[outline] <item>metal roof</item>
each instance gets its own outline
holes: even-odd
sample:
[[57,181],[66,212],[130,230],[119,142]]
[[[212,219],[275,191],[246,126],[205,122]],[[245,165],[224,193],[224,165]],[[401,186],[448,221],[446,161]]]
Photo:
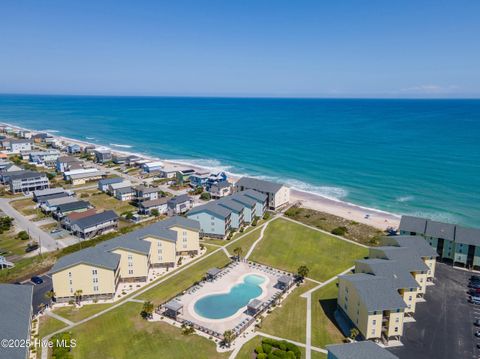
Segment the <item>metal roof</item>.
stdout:
[[282,184],[250,177],[243,177],[236,182],[236,186],[240,186],[249,189],[253,189],[262,192],[275,193],[279,191],[283,186]]
[[247,307],[252,309],[257,310],[263,305],[263,303],[262,301],[257,299],[253,299],[248,303]]
[[277,281],[284,284],[288,284],[292,282],[293,280],[294,279],[290,276],[286,275],[281,275],[283,276],[279,277]]
[[114,177],[116,178],[111,178],[103,179],[99,180],[98,183],[100,186],[104,186],[117,183],[120,183],[124,181],[124,179],[120,177]]
[[57,205],[56,207],[59,212],[71,211],[88,208],[90,207],[90,203],[85,201],[79,200],[75,202],[66,203]]
[[214,277],[220,273],[221,271],[221,269],[214,267],[216,268],[212,268],[207,271],[207,275]]
[[[0,338],[5,339],[25,340],[30,339],[30,334],[32,311],[32,305],[33,285],[28,285],[0,284],[0,309],[1,313],[0,328]],[[28,355],[28,345],[25,349],[20,346],[15,348],[11,348],[0,346],[0,358],[17,359],[25,359]]]
[[168,302],[163,306],[167,309],[172,311],[177,312],[183,308],[183,304],[181,302],[174,300],[172,300]]
[[46,177],[46,174],[44,173],[33,171],[23,171],[20,173],[10,174],[9,176],[11,180],[26,179],[31,178]]
[[42,190],[38,190],[32,192],[35,197],[39,197],[46,196],[54,194],[64,193],[66,192],[63,187],[58,187],[56,188],[51,188]]
[[328,345],[326,347],[328,351],[332,354],[338,359],[398,359],[398,357],[387,350],[370,341],[364,341],[344,344]]

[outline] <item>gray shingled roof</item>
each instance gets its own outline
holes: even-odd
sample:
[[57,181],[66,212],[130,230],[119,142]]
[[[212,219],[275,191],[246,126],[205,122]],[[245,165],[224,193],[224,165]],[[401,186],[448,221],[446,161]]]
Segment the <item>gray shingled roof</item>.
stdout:
[[90,203],[85,201],[79,200],[79,201],[61,204],[56,207],[58,211],[62,212],[69,211],[77,210],[82,209],[88,208],[90,207]]
[[33,195],[36,197],[41,197],[50,195],[54,194],[65,193],[65,190],[61,187],[57,187],[59,188],[50,188],[42,190],[33,191]]
[[121,238],[127,240],[133,239],[142,242],[146,241],[140,241],[140,239],[148,237],[157,237],[168,240],[172,242],[176,242],[177,238],[177,233],[174,231],[167,228],[163,221],[159,221],[146,227],[141,228],[137,230],[126,234],[117,238]]
[[216,203],[220,206],[224,207],[233,211],[233,212],[240,213],[242,210],[243,212],[244,207],[243,205],[237,202],[232,200],[228,197],[224,197],[224,198],[217,200]]
[[134,189],[131,187],[124,187],[120,188],[116,190],[116,194],[125,194],[134,193]]
[[241,186],[247,189],[253,189],[262,192],[275,193],[281,189],[283,185],[278,183],[263,180],[249,177],[243,177],[235,183],[237,186]]
[[69,194],[65,192],[61,193],[59,193],[46,196],[41,196],[36,198],[37,202],[40,203],[44,203],[51,200],[61,198],[69,197]]
[[176,226],[193,230],[198,231],[200,231],[200,224],[198,221],[190,219],[180,216],[174,216],[162,221],[157,223],[165,228],[170,228]]
[[46,177],[46,175],[47,174],[34,171],[21,171],[21,173],[10,174],[9,176],[11,180],[24,179],[35,178],[42,177]]
[[384,247],[371,247],[370,250],[374,252],[377,251],[381,252],[387,259],[393,260],[397,260],[405,266],[409,271],[414,272],[412,271],[419,272],[417,271],[425,272],[429,270],[428,266],[424,262],[416,252],[410,248],[404,247],[382,246]]
[[129,234],[133,234],[137,232],[137,231],[130,233],[107,241],[99,244],[97,247],[106,251],[112,251],[116,249],[123,249],[146,255],[148,255],[150,250],[151,243],[147,241],[140,240],[139,236],[129,236]]
[[119,264],[120,259],[120,255],[108,252],[101,248],[97,247],[91,247],[73,253],[62,257],[58,260],[50,271],[50,273],[55,273],[59,271],[81,263],[104,268],[112,270],[116,270]]
[[124,179],[120,177],[115,177],[117,178],[112,178],[102,179],[98,181],[98,184],[101,186],[106,186],[111,184],[120,183],[124,181]]
[[256,202],[255,200],[249,197],[244,195],[243,192],[238,192],[240,193],[236,193],[228,197],[232,200],[240,203],[251,208],[251,207],[255,206]]
[[[28,285],[0,284],[0,309],[1,313],[0,318],[0,339],[12,339],[25,340],[29,339],[32,313],[32,304],[33,286]],[[26,359],[29,348],[8,348],[0,347],[0,358],[17,359]]]
[[220,217],[222,218],[226,218],[231,214],[231,210],[228,209],[224,207],[218,205],[214,202],[212,202],[192,208],[188,213],[189,215],[203,212],[207,212]]
[[81,218],[77,220],[72,221],[72,225],[76,225],[81,229],[83,230],[87,228],[113,220],[118,219],[118,215],[112,210],[108,210],[103,212],[94,214],[90,216]]
[[441,238],[453,241],[454,239],[455,229],[455,225],[451,224],[433,221],[428,220],[426,230],[424,235],[436,238]]
[[425,233],[427,220],[423,218],[416,217],[410,216],[405,216],[405,215],[401,217],[399,228],[402,231],[410,232],[414,232],[418,234],[423,234]]
[[231,183],[225,180],[226,181],[221,181],[216,183],[212,185],[212,187],[216,187],[220,189],[221,188],[227,188],[231,186]]
[[360,260],[356,261],[356,273],[365,273],[390,279],[396,290],[414,288],[419,288],[419,285],[405,266],[400,262],[395,260],[377,259],[368,259],[364,260]]
[[168,200],[169,205],[175,205],[186,202],[191,200],[191,199],[188,195],[184,194],[182,195],[176,196],[169,199],[169,202]]
[[157,199],[144,201],[139,204],[140,207],[145,208],[149,208],[165,204],[167,204],[169,199],[166,197],[161,197]]
[[357,342],[345,344],[329,345],[326,346],[327,350],[332,354],[338,359],[398,359],[398,357],[387,350],[370,341],[365,341]]
[[456,226],[455,242],[471,245],[478,246],[480,246],[480,229],[461,227],[463,226]]
[[406,236],[408,235],[403,236],[389,236],[384,238],[385,243],[396,246],[409,248],[415,251],[419,256],[424,257],[436,257],[437,255],[436,251],[428,244],[424,237],[418,236]]
[[255,190],[249,189],[250,190],[246,190],[239,192],[238,193],[242,194],[250,198],[253,198],[254,200],[263,202],[267,199],[267,195],[259,192]]
[[139,185],[139,186],[134,187],[134,190],[141,192],[145,194],[150,193],[155,193],[159,192],[159,188],[155,187],[147,187],[143,185]]
[[405,309],[407,306],[393,285],[391,280],[383,277],[360,273],[358,274],[352,274],[340,276],[339,279],[349,281],[356,289],[361,300],[366,307],[368,312],[388,310]]

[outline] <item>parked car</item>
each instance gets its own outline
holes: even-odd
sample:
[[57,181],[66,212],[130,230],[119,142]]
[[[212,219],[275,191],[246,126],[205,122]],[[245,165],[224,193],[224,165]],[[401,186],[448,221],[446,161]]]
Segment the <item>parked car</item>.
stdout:
[[43,279],[42,278],[38,276],[35,276],[31,278],[31,282],[33,282],[35,284],[41,284],[43,283]]
[[480,282],[478,283],[470,283],[469,286],[470,288],[479,289],[480,287]]
[[480,326],[480,319],[476,319],[474,322],[475,327],[476,326]]
[[25,248],[25,252],[27,252],[28,253],[33,251],[39,248],[39,245],[37,244],[30,244]]
[[480,337],[480,330],[478,331],[476,331],[475,334],[476,337]]
[[470,280],[479,280],[480,282],[480,276],[474,275],[473,274],[470,278]]
[[480,295],[480,289],[476,289],[472,288],[470,290],[469,288],[468,294],[473,295]]
[[59,228],[55,228],[51,230],[50,233],[53,234],[58,233],[62,231],[63,230]]
[[470,297],[469,302],[473,304],[480,305],[480,298],[476,297]]

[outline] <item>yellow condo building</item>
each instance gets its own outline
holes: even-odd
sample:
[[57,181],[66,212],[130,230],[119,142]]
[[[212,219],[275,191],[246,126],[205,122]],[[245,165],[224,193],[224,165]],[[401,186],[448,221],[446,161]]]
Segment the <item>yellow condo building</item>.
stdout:
[[339,276],[338,307],[350,320],[365,339],[381,340],[385,341],[398,340],[403,335],[404,313],[407,306],[390,279],[369,274],[361,273]]
[[53,287],[57,300],[61,302],[73,300],[80,291],[82,299],[110,299],[114,297],[119,282],[146,282],[150,269],[161,267],[174,267],[182,255],[195,255],[199,253],[199,237],[200,227],[197,221],[181,217],[172,217],[166,220],[161,221],[127,234],[99,244],[94,247],[85,249],[60,258],[51,269]]

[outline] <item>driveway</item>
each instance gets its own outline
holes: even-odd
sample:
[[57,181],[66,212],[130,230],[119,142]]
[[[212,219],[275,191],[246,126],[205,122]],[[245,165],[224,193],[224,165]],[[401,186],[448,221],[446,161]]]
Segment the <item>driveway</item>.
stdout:
[[471,273],[453,268],[447,264],[437,263],[435,285],[427,287],[426,302],[418,304],[415,316],[416,322],[405,324],[405,334],[402,340],[404,346],[390,349],[390,351],[401,359],[421,359],[430,358],[441,359],[466,358],[470,359],[480,357],[475,348],[476,341],[473,335],[475,328],[472,321],[478,316],[474,317],[473,306],[467,302],[467,283]]
[[50,299],[46,298],[45,294],[53,288],[52,283],[52,278],[48,275],[42,275],[43,283],[34,285],[30,280],[24,282],[20,285],[25,285],[32,286],[33,288],[32,306],[34,314],[37,314],[39,310],[39,305],[42,303],[46,305],[50,303]]

